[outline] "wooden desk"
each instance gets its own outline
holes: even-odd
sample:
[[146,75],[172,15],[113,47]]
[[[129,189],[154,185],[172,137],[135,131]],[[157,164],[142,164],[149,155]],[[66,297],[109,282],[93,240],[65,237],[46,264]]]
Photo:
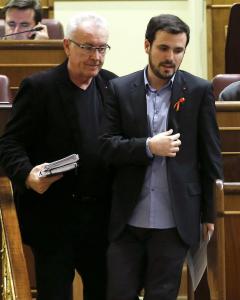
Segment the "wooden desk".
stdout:
[[215,300],[234,300],[240,299],[240,287],[239,283],[240,263],[240,241],[239,237],[240,233],[240,182],[226,182],[218,181],[216,189],[216,207],[217,215],[215,231],[208,249],[208,265],[210,288],[214,293],[211,299]]
[[12,188],[9,180],[5,177],[0,177],[0,208],[1,214],[0,223],[1,229],[0,234],[2,243],[1,248],[1,270],[2,272],[0,280],[1,286],[1,299],[7,299],[30,300],[32,299],[31,295],[29,279],[27,271],[26,262],[23,251],[22,243],[16,211],[13,199]]
[[57,65],[63,62],[66,58],[66,57],[61,40],[24,41],[2,40],[0,42],[0,70],[1,74],[8,75],[10,82],[10,90],[13,98],[16,93],[18,89],[20,82],[26,77],[34,73],[39,71],[48,69]]
[[216,194],[216,200],[217,216],[215,233],[209,246],[209,271],[210,287],[215,293],[212,299],[221,300],[240,299],[240,286],[238,280],[240,269],[240,242],[239,238],[240,230],[240,147],[240,101],[217,101],[216,104],[218,127],[219,126],[221,139],[225,182],[218,184]]
[[225,181],[240,181],[240,167],[239,169],[240,163],[240,101],[216,101],[217,119],[220,132],[224,169],[224,173]]

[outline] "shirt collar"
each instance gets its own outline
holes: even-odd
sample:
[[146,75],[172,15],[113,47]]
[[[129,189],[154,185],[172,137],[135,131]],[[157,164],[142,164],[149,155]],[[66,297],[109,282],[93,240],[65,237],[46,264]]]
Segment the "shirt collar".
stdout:
[[[151,86],[148,80],[147,75],[147,70],[148,66],[146,66],[144,70],[144,81],[145,87],[147,92],[148,91],[155,93],[159,91],[157,90]],[[168,87],[172,88],[172,87],[176,73],[174,73],[174,74],[171,78],[162,88],[166,88]]]

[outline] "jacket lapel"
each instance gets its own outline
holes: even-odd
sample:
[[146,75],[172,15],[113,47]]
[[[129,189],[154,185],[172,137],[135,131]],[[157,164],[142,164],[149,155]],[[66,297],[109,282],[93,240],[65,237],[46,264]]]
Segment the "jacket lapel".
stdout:
[[96,75],[96,84],[101,96],[101,98],[103,102],[104,105],[104,98],[105,100],[108,95],[109,97],[109,93],[108,84],[101,75],[101,71],[97,77]]
[[148,136],[149,132],[148,126],[147,115],[146,93],[144,82],[144,76],[143,71],[141,71],[136,73],[136,79],[133,83],[131,87],[130,94],[130,102],[135,120],[136,126],[138,130],[139,136]]
[[184,105],[187,100],[187,86],[184,79],[179,71],[178,70],[175,76],[172,89],[172,93],[170,103],[170,105],[168,117],[168,127],[169,129],[173,129],[174,133],[176,133],[180,131],[181,121],[182,110],[184,109]]

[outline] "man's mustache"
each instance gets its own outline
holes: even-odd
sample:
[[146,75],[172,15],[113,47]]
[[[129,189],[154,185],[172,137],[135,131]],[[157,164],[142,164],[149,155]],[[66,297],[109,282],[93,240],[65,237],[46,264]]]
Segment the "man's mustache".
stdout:
[[175,68],[176,65],[172,62],[174,61],[167,60],[162,62],[158,65],[161,66],[165,66]]

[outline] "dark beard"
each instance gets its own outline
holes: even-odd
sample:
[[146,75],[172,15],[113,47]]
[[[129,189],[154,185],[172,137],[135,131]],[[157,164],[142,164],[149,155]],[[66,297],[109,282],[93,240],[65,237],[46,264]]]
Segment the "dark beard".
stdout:
[[[166,75],[161,73],[153,64],[150,55],[149,58],[149,64],[153,73],[154,73],[154,75],[160,79],[166,80],[170,80],[174,74],[174,73],[170,75]],[[170,63],[168,62],[163,62],[166,63]]]

